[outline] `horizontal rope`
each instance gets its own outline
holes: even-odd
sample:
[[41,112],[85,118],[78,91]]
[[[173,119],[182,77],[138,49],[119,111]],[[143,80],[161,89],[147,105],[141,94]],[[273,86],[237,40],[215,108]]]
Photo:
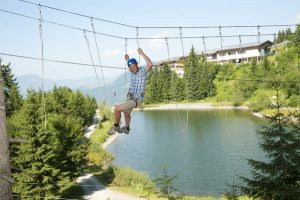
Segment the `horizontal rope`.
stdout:
[[71,11],[64,10],[62,9],[49,6],[41,4],[40,4],[25,0],[20,0],[18,1],[33,5],[38,6],[39,6],[50,9],[74,15],[81,16],[79,17],[91,18],[95,20],[96,20],[109,23],[123,26],[133,28],[135,28],[135,26],[130,25],[119,22],[108,20],[96,17],[94,17],[90,16],[75,12]]
[[177,29],[181,28],[188,29],[210,29],[229,28],[245,28],[264,27],[289,27],[298,25],[296,24],[275,24],[255,25],[235,25],[215,26],[136,26],[123,23],[105,19],[86,15],[81,13],[66,10],[46,5],[40,4],[25,0],[20,0],[18,1],[37,6],[39,6],[50,9],[65,13],[74,15],[86,18],[90,18],[101,21],[109,23],[127,27],[134,28],[136,29],[138,27],[141,29]]
[[[75,62],[59,60],[45,59],[44,60],[44,61],[57,63],[66,64],[77,65],[84,66],[95,67],[93,66],[101,68],[101,66],[100,65],[96,65],[84,63]],[[42,59],[40,58],[27,56],[21,55],[12,54],[0,52],[0,55],[8,56],[13,57],[28,59],[32,60],[36,60],[40,61]],[[102,65],[103,68],[120,69],[124,70],[124,68],[122,67],[106,66],[104,66]]]
[[178,29],[182,28],[183,29],[216,29],[237,28],[246,28],[269,27],[289,27],[299,25],[297,24],[270,24],[268,25],[237,25],[213,26],[139,26],[140,29]]
[[[182,39],[180,38],[187,39],[201,39],[220,38],[220,36],[218,35],[209,35],[205,36],[185,36],[179,37],[181,36],[169,37],[141,37],[137,39],[142,40],[147,40],[158,39],[165,40],[166,38],[169,39]],[[276,33],[268,33],[264,34],[249,34],[231,35],[222,35],[222,38],[226,38],[243,37],[250,37],[267,36],[274,36],[279,35]],[[136,40],[136,38],[134,37],[126,38],[126,39],[131,40]],[[290,33],[293,34],[295,33]]]
[[[74,186],[77,187],[103,187],[103,185],[95,184],[81,184],[77,185],[72,185],[73,188]],[[45,185],[45,184],[53,186],[60,186],[57,184],[53,184],[43,183],[27,182],[21,182],[22,184],[33,185]]]
[[[217,35],[212,35],[192,36],[185,36],[179,37],[181,36],[169,37],[126,37],[109,34],[105,33],[97,32],[95,30],[95,34],[115,38],[129,40],[155,40],[159,39],[163,40],[168,39],[203,39],[218,38],[221,36]],[[222,38],[247,37],[269,36],[274,36],[279,35],[276,33],[267,33],[263,34],[250,34],[230,35],[222,35]],[[81,31],[85,31],[90,33],[94,33],[94,31],[77,27],[59,23],[57,22],[47,20],[43,20],[43,22],[63,27]],[[39,19],[37,18],[22,14],[11,11],[0,9],[1,12],[3,12],[15,15],[34,20],[39,21]],[[284,26],[293,26],[291,25],[281,25]],[[261,25],[264,26],[272,26],[270,25]],[[289,34],[293,34],[295,33],[291,33]],[[253,26],[248,26],[251,27]]]
[[[233,80],[244,81],[261,82],[292,82],[297,83],[300,81],[291,81],[277,80],[279,81],[274,80],[256,79],[245,79],[231,78],[233,79],[227,78],[217,78],[215,79],[222,80]],[[59,63],[66,64],[78,65],[87,66],[93,67],[94,65],[90,64],[74,62],[67,61],[55,60],[48,59],[44,59],[44,61]],[[4,53],[0,52],[0,55],[15,57],[20,58],[35,60],[42,60],[39,58],[26,56],[13,54]],[[124,70],[125,69],[121,67],[105,66],[101,66],[104,68],[120,69]],[[97,67],[102,67],[99,65],[95,65],[96,68]]]
[[215,79],[227,81],[230,80],[242,81],[249,82],[276,82],[274,83],[279,82],[286,82],[299,83],[300,81],[294,81],[290,80],[292,81],[280,80],[275,80],[259,79],[248,79],[232,78],[227,78],[223,77],[225,78],[217,78]]
[[[52,21],[44,20],[43,21],[43,22],[59,26],[67,28],[81,31],[85,31],[90,33],[94,33],[92,30],[89,30],[73,26],[67,25]],[[2,9],[0,9],[1,12],[3,12],[15,15],[26,18],[34,20],[39,21],[40,19],[26,15],[10,11]],[[96,34],[104,36],[116,38],[121,39],[126,39],[123,37],[119,36],[105,33],[97,32],[95,30],[95,35]]]

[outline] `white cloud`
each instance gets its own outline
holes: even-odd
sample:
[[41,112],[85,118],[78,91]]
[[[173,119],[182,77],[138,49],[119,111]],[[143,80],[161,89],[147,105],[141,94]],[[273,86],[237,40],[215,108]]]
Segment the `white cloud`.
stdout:
[[137,53],[137,48],[135,48],[135,49],[130,47],[127,51],[127,54],[130,55],[134,53]]
[[120,49],[116,49],[112,50],[108,49],[104,51],[104,55],[108,57],[117,56],[119,56],[121,52],[121,50]]
[[[149,44],[152,49],[156,49],[161,48],[164,44],[165,46],[165,40],[163,39],[151,39],[149,42]],[[156,35],[152,36],[152,38],[163,38],[167,37],[168,34],[169,33],[165,31],[165,32],[160,33]]]

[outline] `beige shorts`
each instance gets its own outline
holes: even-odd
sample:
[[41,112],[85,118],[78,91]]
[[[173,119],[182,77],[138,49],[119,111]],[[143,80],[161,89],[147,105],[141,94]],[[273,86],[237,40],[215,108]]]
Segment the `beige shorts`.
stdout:
[[144,101],[142,100],[135,100],[137,101],[133,100],[126,100],[126,102],[124,102],[124,103],[120,105],[124,112],[131,112],[132,110],[140,105],[142,105],[140,104]]

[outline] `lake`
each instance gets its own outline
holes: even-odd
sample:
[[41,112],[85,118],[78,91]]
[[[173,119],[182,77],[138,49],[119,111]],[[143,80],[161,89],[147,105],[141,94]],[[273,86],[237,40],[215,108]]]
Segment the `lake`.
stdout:
[[162,166],[166,165],[170,175],[179,174],[174,184],[179,191],[189,195],[206,196],[210,196],[219,197],[226,187],[226,183],[232,183],[233,179],[238,182],[237,176],[250,176],[250,168],[247,163],[247,159],[253,159],[264,160],[264,153],[259,149],[260,137],[256,132],[265,121],[254,116],[247,110],[189,110],[189,116],[188,133],[186,130],[186,111],[167,110],[152,110],[154,111],[137,112],[133,115],[131,131],[129,135],[121,135],[106,149],[116,157],[114,163],[121,166],[127,166],[145,172],[152,179],[162,175]]

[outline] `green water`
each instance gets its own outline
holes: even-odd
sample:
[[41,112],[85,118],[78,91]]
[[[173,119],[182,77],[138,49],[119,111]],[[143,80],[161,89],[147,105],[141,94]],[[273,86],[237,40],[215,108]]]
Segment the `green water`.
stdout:
[[252,116],[250,111],[224,110],[208,111],[189,111],[189,121],[188,132],[186,132],[186,115],[185,111],[180,111],[180,120],[177,111],[157,111],[135,112],[133,119],[130,135],[122,135],[108,147],[108,151],[112,152],[116,158],[115,163],[122,166],[128,166],[146,173],[153,179],[161,174],[161,165],[167,165],[170,174],[178,174],[175,185],[180,191],[186,194],[204,196],[209,195],[219,197],[226,187],[226,183],[232,183],[233,178],[237,182],[236,176],[250,176],[250,168],[247,163],[246,159],[264,159],[264,154],[259,148],[260,137],[256,132],[265,121]]

